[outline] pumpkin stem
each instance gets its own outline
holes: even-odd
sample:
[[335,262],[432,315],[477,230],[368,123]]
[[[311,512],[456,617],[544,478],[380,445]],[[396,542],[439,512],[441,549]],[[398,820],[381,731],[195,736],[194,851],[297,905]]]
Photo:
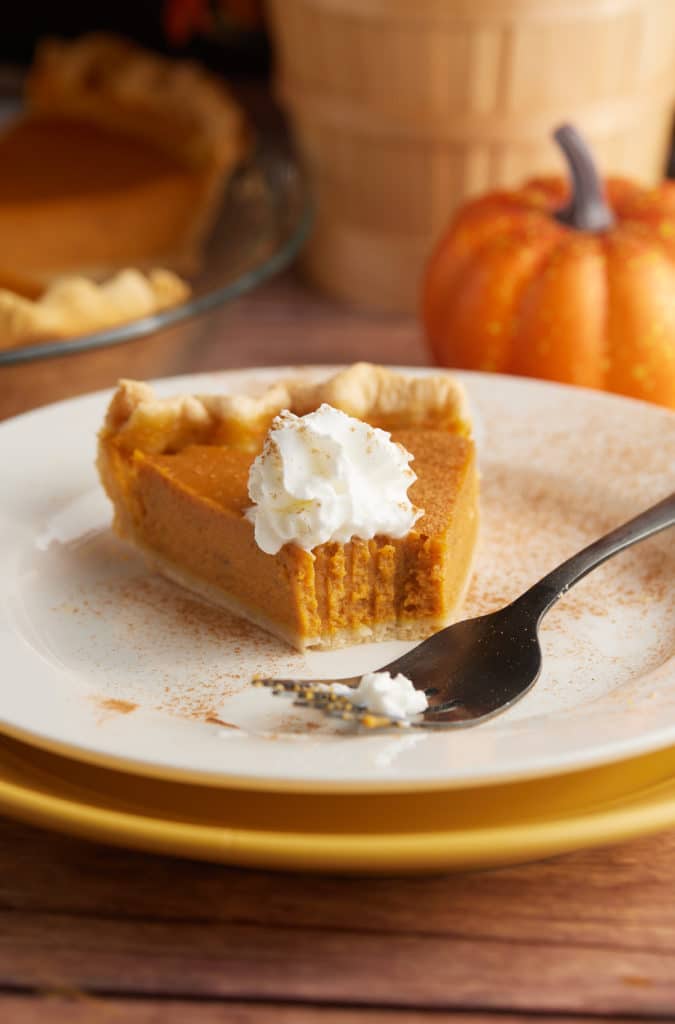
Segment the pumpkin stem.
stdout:
[[556,129],[553,136],[562,150],[567,162],[571,179],[571,197],[569,203],[555,213],[555,218],[560,222],[578,230],[587,231],[606,231],[614,225],[614,217],[607,203],[601,181],[589,148],[573,125],[565,124]]

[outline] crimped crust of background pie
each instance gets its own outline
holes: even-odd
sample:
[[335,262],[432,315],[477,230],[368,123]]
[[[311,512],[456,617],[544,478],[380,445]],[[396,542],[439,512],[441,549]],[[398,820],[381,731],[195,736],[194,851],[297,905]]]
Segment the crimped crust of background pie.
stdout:
[[0,289],[0,349],[43,340],[53,340],[101,330],[135,319],[152,315],[184,301],[190,293],[190,287],[176,275],[166,270],[156,269],[146,275],[135,269],[125,269],[101,285],[81,276],[66,277],[55,282],[38,300],[32,301],[7,290]]
[[451,375],[409,376],[364,362],[355,364],[323,381],[313,382],[302,379],[291,379],[274,384],[260,395],[185,395],[159,399],[149,384],[127,380],[121,381],[111,401],[100,437],[101,443],[114,436],[119,447],[130,452],[136,449],[155,454],[178,450],[190,444],[220,444],[257,445],[273,419],[284,408],[302,416],[325,402],[351,415],[387,430],[423,426],[447,429],[466,434],[470,433],[469,413],[463,388]]

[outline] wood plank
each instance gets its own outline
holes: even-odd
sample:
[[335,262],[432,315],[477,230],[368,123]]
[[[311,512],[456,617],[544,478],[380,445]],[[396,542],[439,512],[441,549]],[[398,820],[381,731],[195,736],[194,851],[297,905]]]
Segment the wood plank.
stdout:
[[[405,1017],[398,1011],[329,1008],[316,1005],[311,1006],[249,1003],[200,1003],[183,1001],[116,999],[86,996],[66,998],[60,996],[4,997],[0,996],[0,1019],[20,1024],[83,1024],[94,1019],[105,1024],[192,1024],[267,1024],[386,1024],[463,1024],[515,1024],[523,1019],[509,1014],[429,1013],[425,1011],[406,1012]],[[532,1024],[597,1024],[598,1017],[541,1016],[533,1015],[527,1019]]]
[[[248,1024],[516,1024],[523,1019],[509,1014],[429,1013],[425,1011],[405,1012],[356,1008],[342,1009],[312,1005],[289,1005],[231,1002],[203,1003],[179,1000],[145,999],[141,1000],[86,996],[0,996],[0,1020],[13,1024],[88,1024],[93,1020],[102,1024]],[[528,1017],[529,1024],[598,1024],[598,1017],[541,1016]]]
[[91,992],[306,1002],[385,1007],[492,1010],[504,1009],[528,1012],[669,1014],[675,1004],[673,953],[618,949],[607,935],[606,946],[587,947],[543,941],[450,938],[446,936],[328,930],[170,921],[156,922],[0,912],[0,988],[76,989]]
[[422,330],[414,317],[366,312],[332,299],[308,288],[297,273],[288,272],[262,288],[242,298],[203,322],[198,341],[190,350],[190,370],[215,369],[239,366],[345,363],[364,359],[394,365],[424,365],[430,361],[422,336]]
[[493,871],[427,878],[386,879],[334,878],[247,871],[135,853],[50,834],[24,826],[0,820],[0,908],[106,915],[154,920],[188,919],[196,921],[408,934],[444,935],[465,938],[591,946],[608,942],[617,949],[673,952],[675,945],[675,902],[672,897],[675,831],[608,849],[585,851],[541,863]]
[[123,349],[109,348],[94,356],[90,353],[69,356],[66,364],[46,362],[26,364],[3,374],[4,389],[0,389],[0,420],[51,401],[106,387],[122,375],[166,375],[254,366],[345,363],[361,360],[406,365],[425,365],[430,359],[423,342],[421,329],[415,318],[361,312],[321,295],[304,285],[297,272],[289,271],[263,287],[211,313],[153,336],[151,343],[158,362],[149,363],[143,341]]

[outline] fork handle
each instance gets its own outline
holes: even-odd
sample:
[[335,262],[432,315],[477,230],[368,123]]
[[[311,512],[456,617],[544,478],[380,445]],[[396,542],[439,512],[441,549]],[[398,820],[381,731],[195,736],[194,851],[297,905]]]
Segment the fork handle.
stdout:
[[661,501],[592,543],[565,561],[526,591],[515,601],[514,605],[527,604],[532,606],[539,619],[577,582],[614,555],[634,544],[675,524],[675,491]]

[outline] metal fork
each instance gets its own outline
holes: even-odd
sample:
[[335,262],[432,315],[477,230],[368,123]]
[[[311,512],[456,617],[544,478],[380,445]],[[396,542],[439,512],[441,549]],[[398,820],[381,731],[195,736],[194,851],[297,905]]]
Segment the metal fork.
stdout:
[[335,680],[256,679],[257,685],[269,686],[276,694],[293,694],[297,704],[315,707],[331,715],[372,727],[418,727],[432,729],[445,729],[476,725],[509,708],[532,688],[540,674],[543,659],[537,630],[546,612],[578,581],[617,553],[675,524],[675,497],[674,493],[594,542],[564,562],[508,605],[498,611],[451,625],[421,643],[407,654],[377,670],[393,674],[402,673],[427,695],[429,707],[423,714],[412,719],[397,719],[371,713],[355,705],[348,698],[334,695],[326,683],[338,682],[351,686],[357,685],[359,677]]

